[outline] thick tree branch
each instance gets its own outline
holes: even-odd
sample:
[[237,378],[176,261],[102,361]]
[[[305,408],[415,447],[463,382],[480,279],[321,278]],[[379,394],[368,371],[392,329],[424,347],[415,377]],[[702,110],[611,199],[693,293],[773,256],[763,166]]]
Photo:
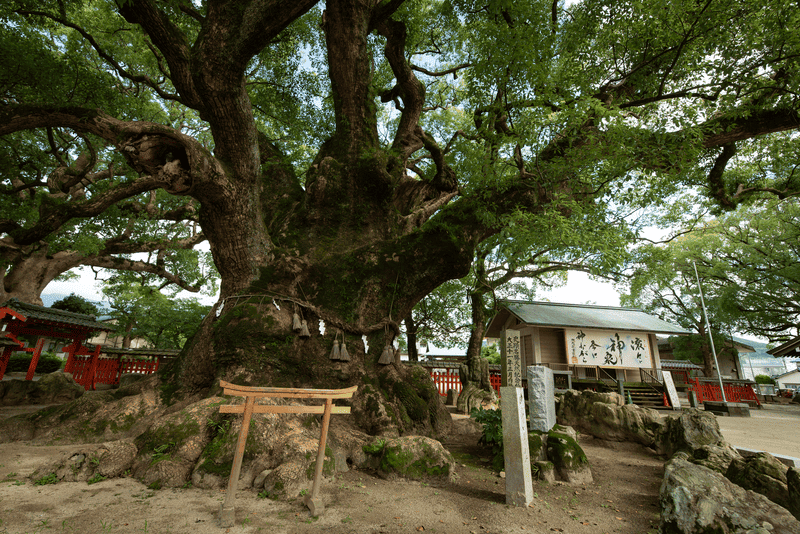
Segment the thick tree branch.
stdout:
[[415,71],[419,72],[432,77],[440,77],[456,73],[472,66],[472,63],[463,63],[459,65],[443,71],[434,72],[419,66],[415,65],[411,65],[411,69]]
[[398,94],[403,100],[404,104],[398,128],[391,148],[400,154],[400,158],[404,161],[414,152],[423,146],[423,141],[417,136],[417,130],[425,99],[425,87],[414,75],[411,67],[405,57],[405,43],[407,34],[405,24],[390,20],[379,25],[378,28],[382,36],[386,37],[387,41],[384,53],[391,67],[397,81]]
[[162,267],[142,261],[116,257],[102,256],[89,256],[82,259],[81,264],[96,267],[115,270],[121,270],[142,273],[149,273],[157,276],[188,291],[195,292],[199,292],[201,287],[192,285],[178,275],[175,274]]
[[127,0],[118,2],[118,9],[120,13],[129,23],[141,25],[154,45],[161,51],[169,66],[172,82],[180,94],[185,105],[202,112],[204,105],[196,89],[190,68],[191,62],[191,46],[183,32],[162,12],[157,8],[153,0]]
[[785,108],[752,110],[745,116],[737,117],[724,117],[707,121],[702,127],[708,133],[703,140],[703,147],[708,148],[714,148],[772,133],[793,130],[800,128],[800,113],[797,109]]
[[128,159],[129,163],[145,176],[119,184],[84,201],[75,201],[54,205],[46,203],[40,206],[40,219],[33,228],[15,230],[14,238],[21,244],[30,244],[40,240],[74,217],[91,217],[99,214],[112,205],[146,191],[162,188],[174,194],[190,194],[201,201],[213,198],[217,203],[233,193],[226,188],[226,176],[219,164],[197,141],[168,127],[152,123],[120,121],[97,110],[78,108],[8,106],[0,112],[0,135],[48,126],[70,128],[76,131],[94,134],[104,139]]
[[736,203],[732,201],[727,193],[725,184],[723,178],[725,168],[727,164],[736,153],[736,144],[732,142],[723,146],[723,150],[716,159],[714,164],[708,175],[709,188],[711,196],[718,201],[721,206],[726,209],[735,209]]

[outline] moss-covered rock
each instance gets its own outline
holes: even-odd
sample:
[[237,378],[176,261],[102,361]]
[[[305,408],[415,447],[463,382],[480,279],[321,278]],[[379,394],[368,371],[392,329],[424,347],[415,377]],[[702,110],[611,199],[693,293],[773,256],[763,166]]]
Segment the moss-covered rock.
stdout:
[[218,409],[219,399],[210,398],[188,406],[157,421],[134,440],[139,452],[133,467],[133,474],[148,486],[179,487],[184,485],[189,479],[196,463],[210,439],[210,433],[206,422]]
[[574,485],[580,485],[593,482],[593,478],[586,455],[574,437],[565,432],[552,431],[548,433],[546,444],[547,452],[547,459],[552,462],[559,479]]
[[670,457],[676,452],[683,451],[691,453],[695,450],[706,445],[719,445],[724,442],[715,415],[709,412],[693,408],[667,417],[655,437],[655,445],[658,452]]
[[80,482],[97,481],[112,478],[119,477],[130,471],[138,450],[131,440],[119,440],[98,445],[88,445],[63,456],[54,462],[40,466],[30,475],[30,479],[34,481],[38,480],[45,476],[50,476],[54,481],[63,482]]
[[552,483],[557,480],[554,463],[548,461],[537,461],[532,463],[532,475],[534,478],[547,483]]
[[378,472],[380,476],[391,479],[397,477],[418,480],[432,479],[442,481],[452,481],[455,476],[455,461],[448,451],[436,440],[421,436],[411,436],[392,439],[386,441],[380,453]]
[[380,370],[374,382],[368,374],[359,379],[367,383],[356,394],[352,401],[352,417],[358,426],[371,434],[384,437],[396,437],[404,434],[437,436],[448,435],[452,426],[452,419],[427,372],[419,367],[389,365]]

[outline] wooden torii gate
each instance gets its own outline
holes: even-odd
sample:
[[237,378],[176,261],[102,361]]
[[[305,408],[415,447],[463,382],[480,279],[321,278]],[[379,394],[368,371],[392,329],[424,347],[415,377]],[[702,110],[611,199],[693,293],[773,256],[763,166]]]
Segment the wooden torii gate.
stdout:
[[[220,413],[244,413],[225,499],[221,506],[219,519],[221,527],[232,527],[235,521],[235,494],[237,490],[243,456],[251,418],[253,413],[302,413],[323,414],[321,433],[315,468],[315,475],[311,493],[305,497],[304,501],[314,517],[324,513],[324,505],[318,495],[323,467],[328,429],[331,414],[350,414],[350,406],[333,406],[333,399],[351,398],[357,389],[357,386],[336,390],[259,387],[240,386],[223,381],[219,381],[225,395],[245,397],[245,404],[220,406]],[[264,405],[254,404],[257,398],[281,398],[324,399],[325,405]]]
[[[32,380],[46,339],[50,338],[72,340],[69,345],[64,346],[63,350],[68,356],[64,372],[71,373],[75,355],[92,355],[92,365],[96,366],[101,349],[99,345],[91,350],[82,344],[93,332],[111,329],[95,321],[95,316],[74,313],[21,302],[16,299],[11,299],[0,306],[0,321],[3,329],[0,335],[5,341],[0,357],[0,380],[4,375],[12,352],[28,352],[33,354],[25,380]],[[39,337],[34,346],[27,346],[20,336],[28,336]],[[94,389],[94,371],[89,376],[90,382],[80,384],[87,389]]]

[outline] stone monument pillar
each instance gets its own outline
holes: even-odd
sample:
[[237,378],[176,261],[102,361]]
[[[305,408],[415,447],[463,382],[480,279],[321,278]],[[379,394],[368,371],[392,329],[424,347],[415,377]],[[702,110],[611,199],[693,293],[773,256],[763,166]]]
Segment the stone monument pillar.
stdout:
[[505,469],[506,503],[516,506],[527,506],[532,502],[533,496],[531,471],[524,398],[522,383],[522,365],[520,349],[520,335],[518,331],[504,330],[502,341],[502,355],[503,385],[500,389],[502,416]]
[[556,423],[555,396],[554,380],[552,369],[544,366],[528,366],[527,374],[528,395],[530,430],[534,431],[549,432]]

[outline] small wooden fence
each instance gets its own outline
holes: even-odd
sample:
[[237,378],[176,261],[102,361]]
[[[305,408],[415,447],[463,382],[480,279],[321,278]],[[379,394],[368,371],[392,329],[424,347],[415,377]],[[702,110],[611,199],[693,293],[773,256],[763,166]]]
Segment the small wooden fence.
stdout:
[[[746,384],[728,383],[723,382],[724,391],[726,400],[730,402],[740,402],[762,406],[751,386]],[[687,382],[690,391],[694,391],[699,402],[712,401],[723,402],[723,397],[718,383],[706,382],[696,378],[692,379],[690,378]]]

